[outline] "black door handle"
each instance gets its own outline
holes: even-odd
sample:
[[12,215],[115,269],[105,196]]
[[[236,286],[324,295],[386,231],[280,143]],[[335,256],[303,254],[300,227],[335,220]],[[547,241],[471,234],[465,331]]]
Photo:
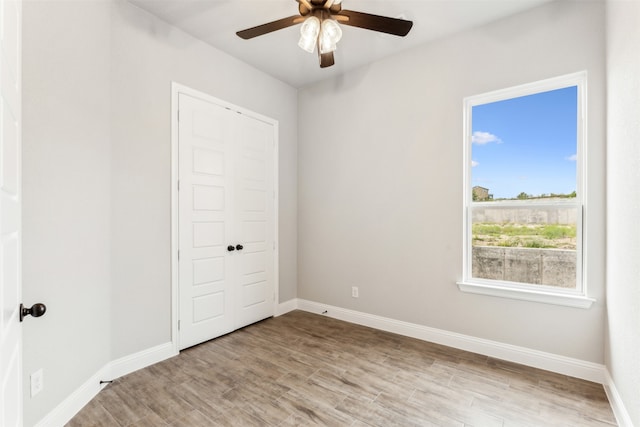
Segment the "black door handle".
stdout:
[[230,252],[235,250],[235,247],[233,245],[229,245],[227,248],[228,251]]
[[21,323],[25,317],[29,315],[35,317],[40,317],[45,314],[46,310],[46,306],[41,303],[38,303],[29,308],[24,307],[24,305],[20,303],[20,312],[19,314]]
[[239,244],[237,244],[236,247],[237,250],[239,251],[243,249],[243,245]]

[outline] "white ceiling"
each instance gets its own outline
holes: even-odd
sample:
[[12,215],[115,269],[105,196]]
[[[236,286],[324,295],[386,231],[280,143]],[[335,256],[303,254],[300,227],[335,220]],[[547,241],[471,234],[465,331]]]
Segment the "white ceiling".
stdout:
[[338,75],[403,50],[511,15],[539,5],[551,0],[343,0],[343,8],[363,12],[411,20],[415,23],[410,33],[405,37],[397,37],[343,25],[343,37],[335,54],[336,65],[320,70],[316,54],[309,54],[298,47],[299,25],[281,30],[249,40],[241,40],[235,33],[240,30],[297,14],[297,4],[295,0],[128,0],[132,3],[205,42],[295,87],[300,87],[313,82]]

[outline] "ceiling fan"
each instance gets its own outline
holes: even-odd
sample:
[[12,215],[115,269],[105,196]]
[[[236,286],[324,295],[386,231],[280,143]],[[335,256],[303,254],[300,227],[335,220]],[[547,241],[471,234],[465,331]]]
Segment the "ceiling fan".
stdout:
[[292,26],[301,23],[301,37],[298,44],[301,48],[312,54],[317,46],[320,68],[328,67],[334,65],[334,53],[337,43],[342,35],[340,24],[381,32],[398,36],[406,36],[411,29],[414,22],[406,20],[347,10],[343,10],[341,4],[343,0],[297,0],[299,14],[243,30],[236,33],[240,38],[249,39]]

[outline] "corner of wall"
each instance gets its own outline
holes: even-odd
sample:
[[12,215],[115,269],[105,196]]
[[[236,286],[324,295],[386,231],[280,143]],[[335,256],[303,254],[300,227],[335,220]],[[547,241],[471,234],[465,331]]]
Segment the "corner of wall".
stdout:
[[605,368],[605,381],[603,385],[608,399],[617,422],[620,427],[634,427],[630,416],[607,368]]
[[166,343],[113,361],[105,365],[94,374],[34,426],[39,427],[62,426],[66,424],[109,384],[105,381],[110,381],[177,355],[174,343]]

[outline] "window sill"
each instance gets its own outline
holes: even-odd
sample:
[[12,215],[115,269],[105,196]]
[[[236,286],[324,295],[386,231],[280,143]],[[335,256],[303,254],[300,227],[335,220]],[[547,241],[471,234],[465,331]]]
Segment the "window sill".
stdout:
[[542,291],[520,289],[508,288],[483,284],[464,282],[457,282],[459,289],[463,292],[514,299],[544,303],[579,308],[588,309],[595,301],[595,299],[580,295],[574,295],[554,293]]

